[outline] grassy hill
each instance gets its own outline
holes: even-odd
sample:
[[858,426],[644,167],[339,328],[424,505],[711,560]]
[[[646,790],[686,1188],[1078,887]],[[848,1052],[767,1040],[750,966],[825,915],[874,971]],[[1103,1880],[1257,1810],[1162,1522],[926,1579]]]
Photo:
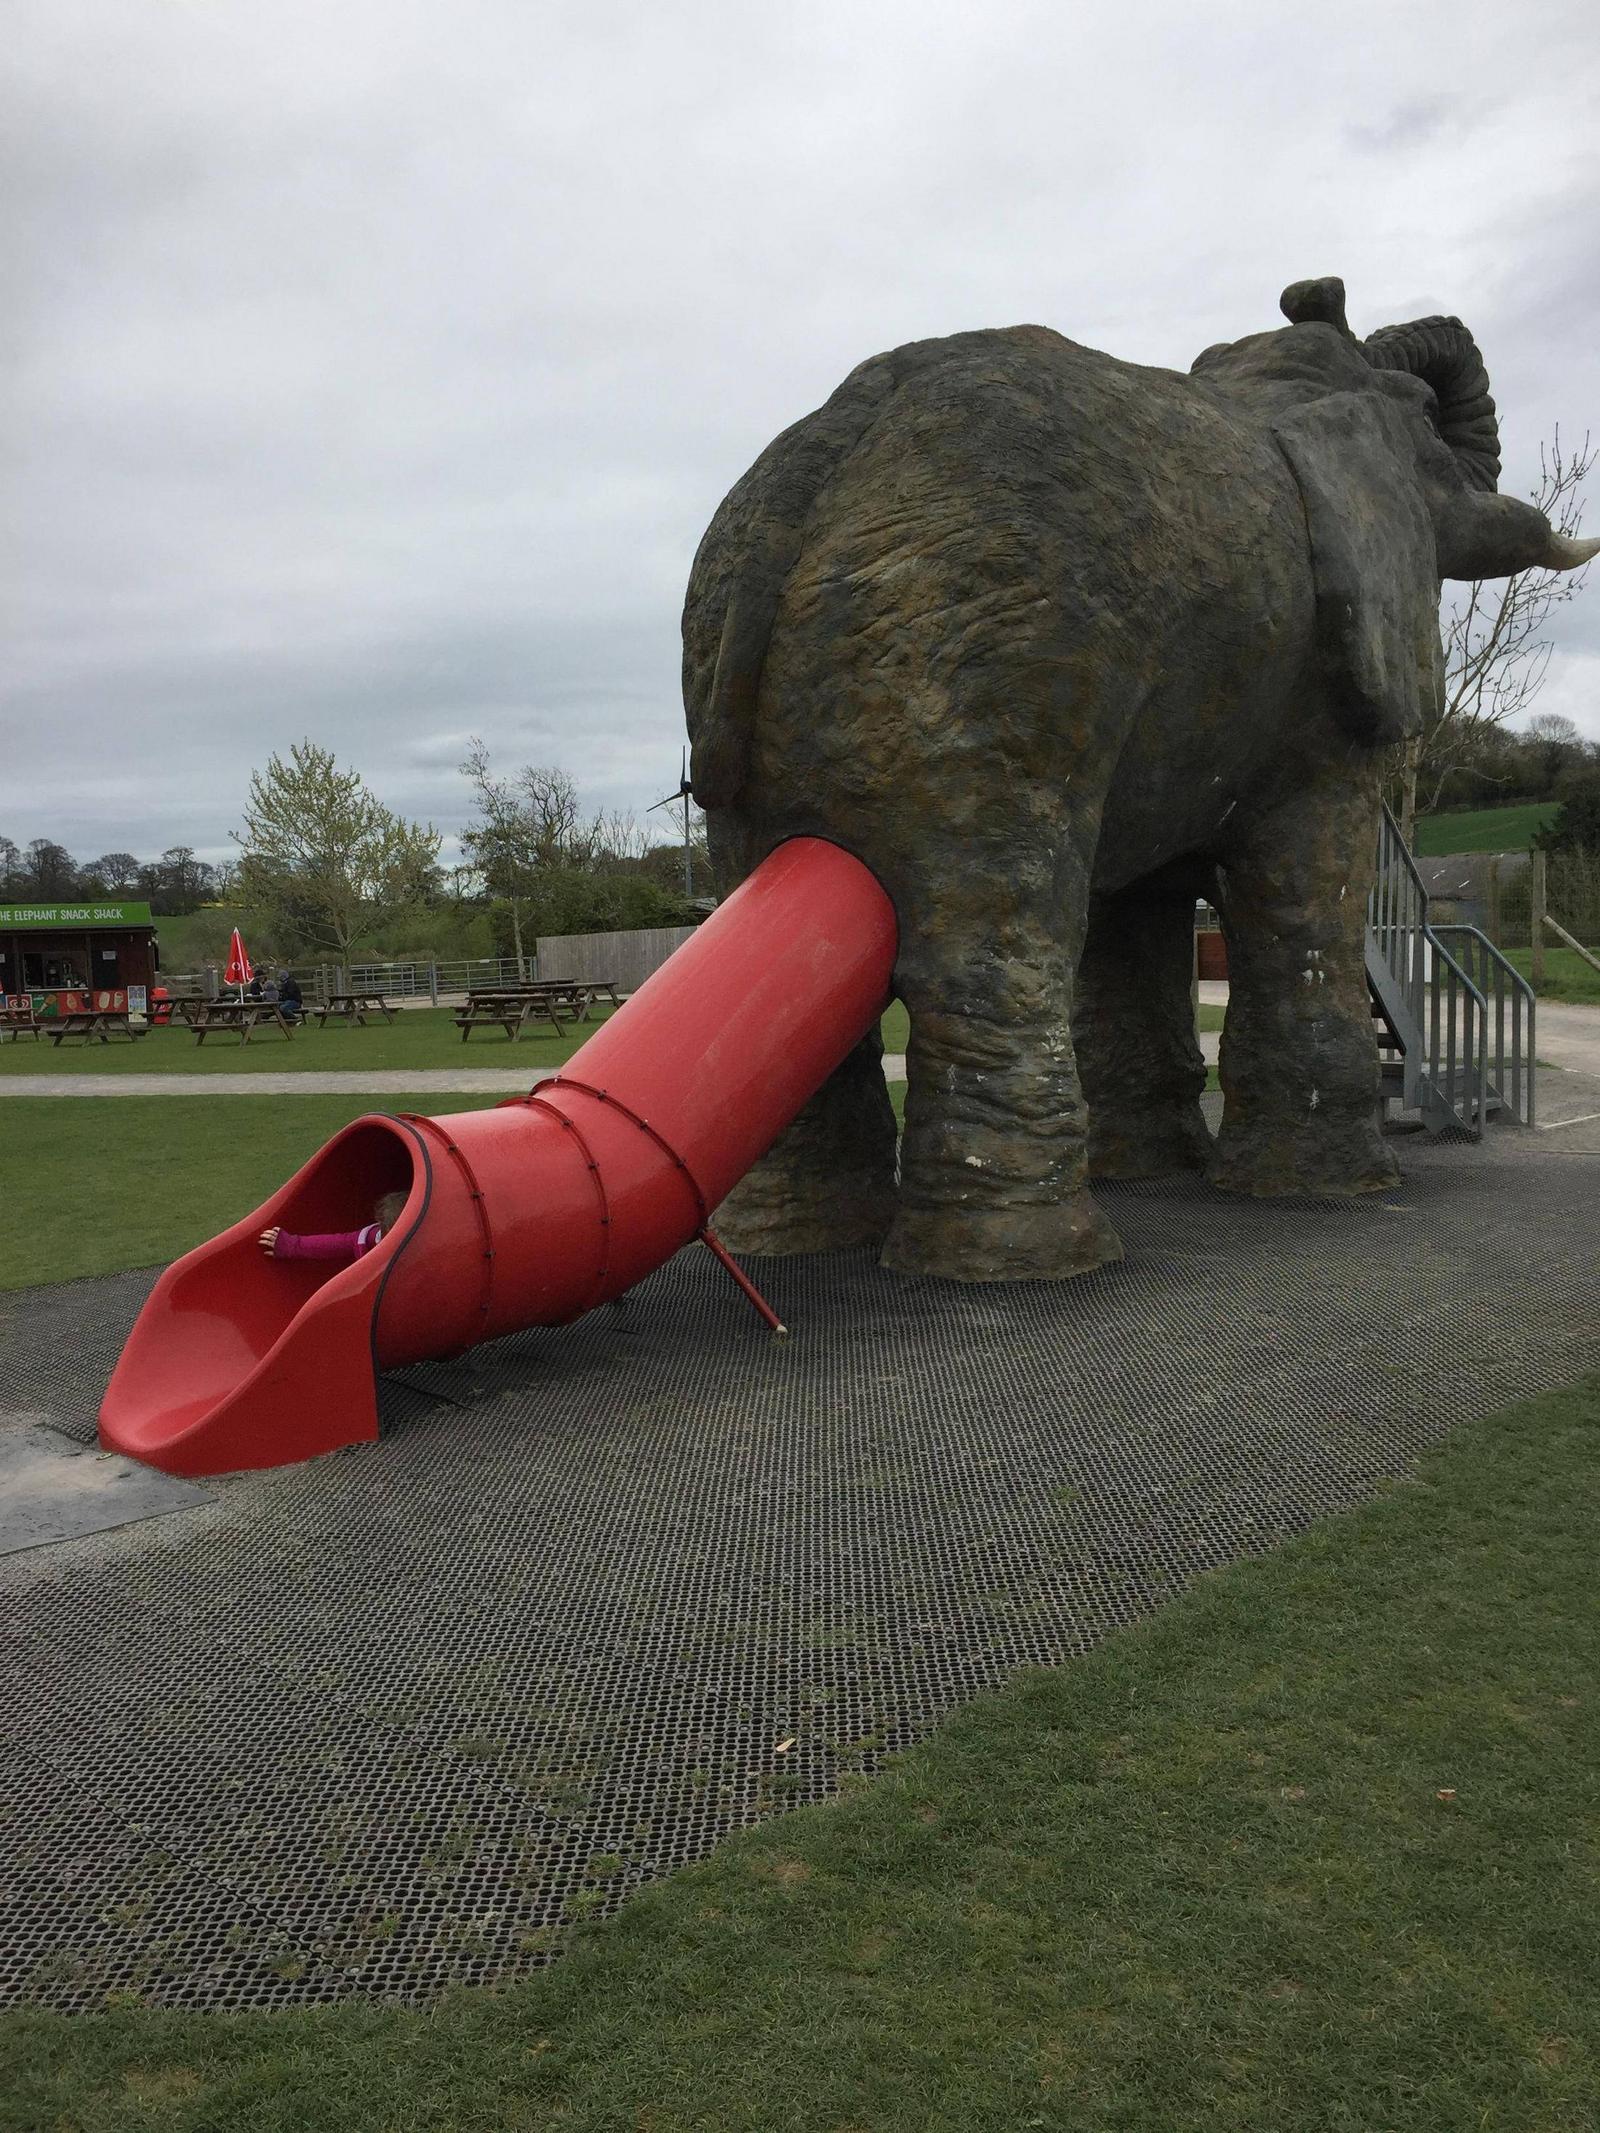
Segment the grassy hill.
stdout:
[[162,972],[194,972],[205,959],[218,959],[225,954],[231,929],[239,924],[254,956],[255,944],[251,941],[248,914],[234,905],[207,906],[185,915],[159,917],[155,922]]
[[1449,811],[1420,818],[1416,824],[1414,848],[1419,856],[1446,856],[1460,853],[1529,850],[1534,834],[1555,816],[1558,802],[1523,802],[1499,808]]
[[[222,962],[233,926],[239,926],[254,964],[261,969],[284,961],[307,962],[318,958],[299,955],[283,956],[263,929],[260,919],[242,906],[218,903],[185,915],[161,917],[156,922],[162,972],[193,973],[206,961]],[[363,947],[357,960],[481,957],[494,953],[488,913],[470,906],[460,911],[444,908],[413,913],[382,929]]]

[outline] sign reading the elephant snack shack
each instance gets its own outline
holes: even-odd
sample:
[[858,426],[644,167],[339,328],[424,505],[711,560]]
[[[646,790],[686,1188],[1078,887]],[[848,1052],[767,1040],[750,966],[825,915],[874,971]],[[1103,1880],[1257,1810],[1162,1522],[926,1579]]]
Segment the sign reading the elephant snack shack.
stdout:
[[107,903],[0,905],[0,928],[145,924],[153,923],[149,902]]

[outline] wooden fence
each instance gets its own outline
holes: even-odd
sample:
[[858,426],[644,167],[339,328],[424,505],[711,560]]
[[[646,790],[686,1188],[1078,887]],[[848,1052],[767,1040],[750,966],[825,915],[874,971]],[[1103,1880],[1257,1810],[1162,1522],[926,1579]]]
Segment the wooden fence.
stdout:
[[540,979],[564,979],[579,982],[613,982],[621,993],[636,990],[696,929],[692,927],[641,929],[570,936],[540,937],[537,943],[537,970]]

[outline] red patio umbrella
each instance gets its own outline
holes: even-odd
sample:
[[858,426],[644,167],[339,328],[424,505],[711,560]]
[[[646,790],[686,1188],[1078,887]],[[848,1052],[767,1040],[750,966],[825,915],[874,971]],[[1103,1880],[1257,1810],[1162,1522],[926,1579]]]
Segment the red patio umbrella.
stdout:
[[224,973],[224,984],[237,985],[241,992],[253,977],[253,970],[248,953],[242,940],[239,930],[236,926],[232,932],[227,964]]

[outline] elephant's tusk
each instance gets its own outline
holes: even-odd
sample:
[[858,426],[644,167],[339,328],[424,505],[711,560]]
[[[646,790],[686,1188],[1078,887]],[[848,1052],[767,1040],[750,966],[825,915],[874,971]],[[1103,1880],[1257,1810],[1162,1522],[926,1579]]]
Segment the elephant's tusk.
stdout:
[[1600,538],[1575,540],[1553,529],[1544,553],[1535,567],[1556,571],[1569,571],[1580,567],[1600,553]]

